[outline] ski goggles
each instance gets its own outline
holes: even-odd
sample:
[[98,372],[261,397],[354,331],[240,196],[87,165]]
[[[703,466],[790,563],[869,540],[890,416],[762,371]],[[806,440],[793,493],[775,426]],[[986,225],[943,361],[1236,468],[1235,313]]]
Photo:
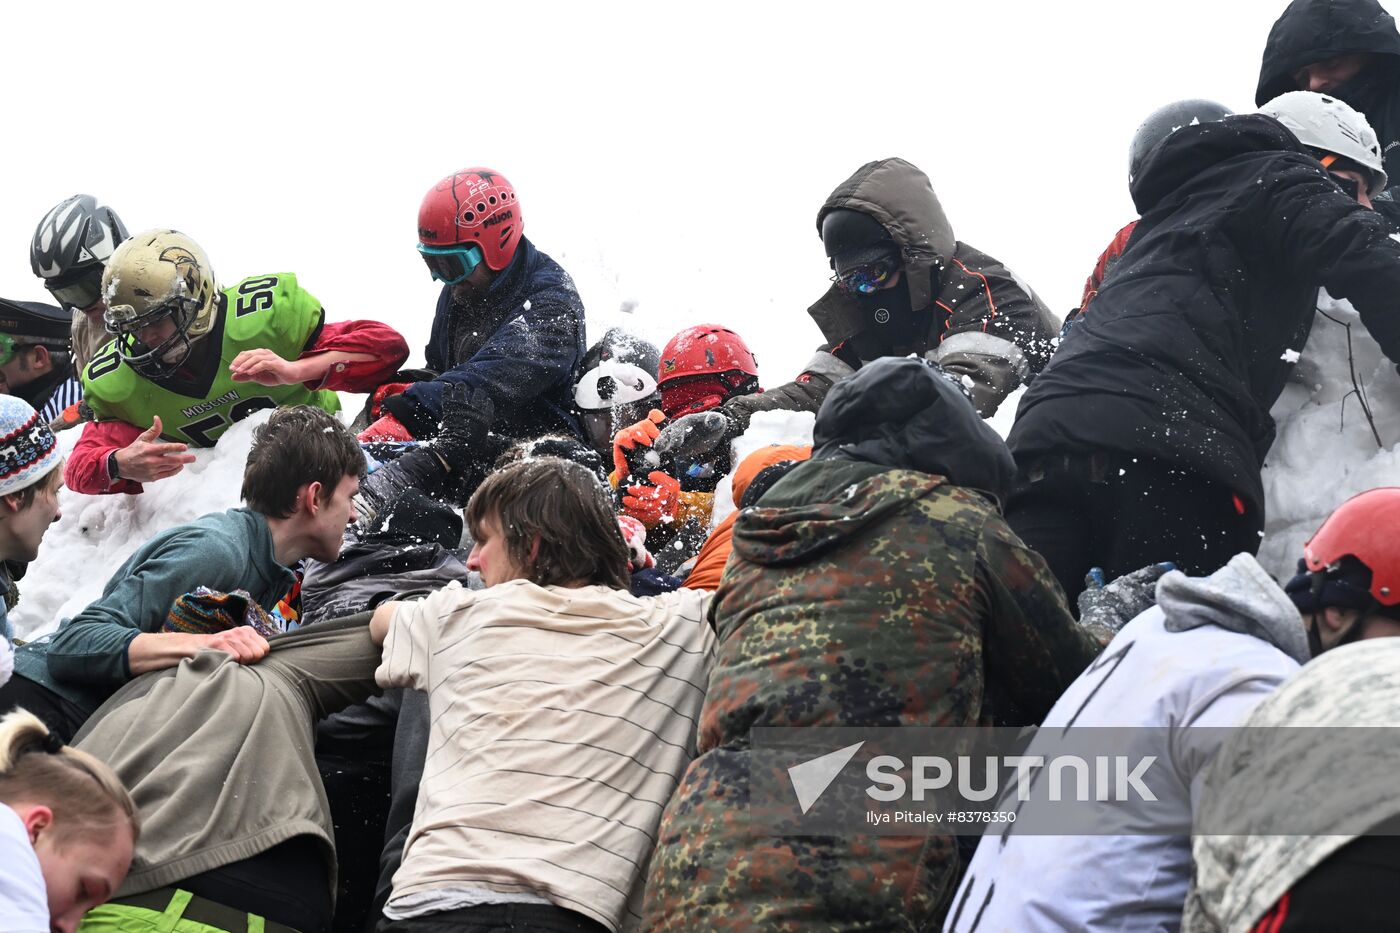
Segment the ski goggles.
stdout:
[[901,267],[897,258],[889,257],[858,264],[837,272],[830,279],[838,288],[850,293],[870,294],[887,285]]
[[484,258],[482,250],[478,246],[471,244],[448,247],[435,247],[419,243],[418,249],[430,271],[433,279],[447,285],[455,285],[466,279],[480,265]]
[[104,267],[95,266],[77,274],[75,278],[46,282],[45,286],[53,297],[65,308],[71,310],[82,310],[97,304],[102,298],[101,285]]

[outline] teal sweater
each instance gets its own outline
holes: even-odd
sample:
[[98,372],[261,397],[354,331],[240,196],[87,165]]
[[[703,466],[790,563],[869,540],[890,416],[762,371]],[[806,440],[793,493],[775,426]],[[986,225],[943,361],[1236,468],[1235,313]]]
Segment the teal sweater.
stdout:
[[275,560],[271,534],[265,516],[244,508],[209,514],[158,534],[140,548],[109,578],[101,597],[61,624],[57,632],[16,649],[15,673],[44,686],[87,710],[89,714],[132,676],[127,657],[128,646],[138,634],[160,632],[176,598],[201,586],[224,592],[243,588],[265,609],[270,611],[295,583],[295,574]]

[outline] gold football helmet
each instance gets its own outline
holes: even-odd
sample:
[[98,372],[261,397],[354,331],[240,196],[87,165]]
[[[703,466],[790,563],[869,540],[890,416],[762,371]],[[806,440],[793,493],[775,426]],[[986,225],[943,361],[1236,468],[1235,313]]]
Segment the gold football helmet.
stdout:
[[[108,331],[115,335],[118,354],[138,372],[152,378],[171,374],[188,360],[192,340],[207,333],[212,327],[220,290],[206,254],[195,241],[175,230],[157,229],[135,234],[120,245],[108,260],[101,282],[107,305],[104,318]],[[174,330],[160,323],[169,317]]]

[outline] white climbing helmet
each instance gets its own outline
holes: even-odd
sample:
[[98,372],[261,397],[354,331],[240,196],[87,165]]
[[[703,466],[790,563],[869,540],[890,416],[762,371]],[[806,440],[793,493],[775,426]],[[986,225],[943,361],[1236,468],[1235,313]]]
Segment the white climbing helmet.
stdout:
[[1369,176],[1368,194],[1373,199],[1387,187],[1387,179],[1377,135],[1364,116],[1344,102],[1333,96],[1309,91],[1293,91],[1281,95],[1261,107],[1259,112],[1277,119],[1306,146],[1343,158],[1361,167]]

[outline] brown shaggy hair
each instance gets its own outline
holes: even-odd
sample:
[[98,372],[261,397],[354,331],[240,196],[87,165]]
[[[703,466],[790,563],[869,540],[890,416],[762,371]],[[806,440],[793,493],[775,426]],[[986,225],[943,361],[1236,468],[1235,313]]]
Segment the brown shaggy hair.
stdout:
[[336,417],[315,406],[299,405],[277,410],[267,422],[255,429],[245,469],[241,495],[249,508],[266,516],[286,518],[294,514],[299,488],[312,482],[321,482],[323,499],[328,499],[345,476],[365,477],[366,460],[354,436]]
[[480,537],[483,521],[494,516],[505,538],[507,554],[532,583],[542,586],[584,583],[629,589],[629,552],[622,537],[609,494],[593,472],[578,464],[554,457],[519,461],[487,477],[471,498],[466,509],[466,520],[473,537]]

